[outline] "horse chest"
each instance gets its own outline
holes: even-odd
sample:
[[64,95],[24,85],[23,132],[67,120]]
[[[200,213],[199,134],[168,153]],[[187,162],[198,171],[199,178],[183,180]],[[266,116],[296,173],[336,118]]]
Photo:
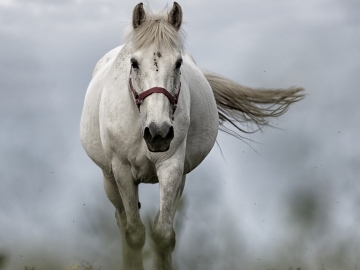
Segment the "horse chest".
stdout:
[[145,156],[138,156],[131,159],[129,160],[131,165],[131,173],[133,178],[136,183],[156,183],[159,181],[158,180],[154,163],[151,161]]

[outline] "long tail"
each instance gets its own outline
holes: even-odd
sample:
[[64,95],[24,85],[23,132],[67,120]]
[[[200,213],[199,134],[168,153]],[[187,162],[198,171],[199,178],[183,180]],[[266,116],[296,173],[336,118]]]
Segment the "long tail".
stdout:
[[[286,89],[275,89],[251,88],[240,85],[235,82],[215,74],[207,72],[202,72],[211,86],[216,100],[220,121],[220,125],[219,129],[229,134],[239,138],[244,138],[236,132],[226,127],[224,123],[228,122],[240,132],[251,133],[261,129],[263,127],[268,125],[271,118],[280,116],[285,113],[290,105],[295,102],[302,100],[305,96],[303,92],[304,89],[299,87],[293,87]],[[240,125],[248,124],[249,123],[257,125],[257,130],[245,130]]]

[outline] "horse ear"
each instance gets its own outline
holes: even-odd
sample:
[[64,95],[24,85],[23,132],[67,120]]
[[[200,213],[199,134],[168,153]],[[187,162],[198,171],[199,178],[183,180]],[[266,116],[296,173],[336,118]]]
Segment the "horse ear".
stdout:
[[146,19],[146,15],[145,11],[143,7],[143,3],[138,3],[140,4],[136,5],[133,11],[133,28],[135,29],[139,27]]
[[180,5],[176,2],[174,2],[173,6],[168,16],[168,20],[171,25],[177,30],[179,30],[181,26],[182,22],[182,9]]

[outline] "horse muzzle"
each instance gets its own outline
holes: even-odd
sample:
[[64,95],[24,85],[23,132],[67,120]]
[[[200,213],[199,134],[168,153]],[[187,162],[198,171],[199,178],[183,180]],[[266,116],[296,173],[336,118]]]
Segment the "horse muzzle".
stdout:
[[171,142],[174,137],[174,129],[171,125],[164,123],[162,125],[158,125],[152,122],[144,130],[144,132],[143,137],[146,143],[149,150],[149,151],[154,152],[163,152],[167,151],[170,147]]

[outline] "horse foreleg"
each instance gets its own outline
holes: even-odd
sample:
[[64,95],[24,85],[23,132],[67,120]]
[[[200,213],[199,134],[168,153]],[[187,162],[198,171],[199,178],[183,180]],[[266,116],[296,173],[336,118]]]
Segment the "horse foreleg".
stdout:
[[185,178],[182,167],[178,166],[172,166],[168,164],[166,166],[162,166],[157,169],[160,189],[160,208],[154,223],[153,238],[155,245],[155,252],[153,264],[153,270],[168,270],[172,269],[172,253],[174,249],[176,241],[175,236],[175,232],[173,228],[173,223],[179,199],[180,199],[185,183]]
[[[111,175],[104,173],[104,187],[109,200],[112,202],[116,209],[116,219],[120,230],[122,241],[123,270],[143,270],[142,255],[142,250],[145,240],[145,229],[141,221],[137,206],[138,196],[138,191],[137,186],[133,185],[133,181],[128,179],[123,175],[126,178],[120,178],[122,173],[116,173],[116,175]],[[124,181],[129,182],[128,187],[124,188]],[[132,207],[133,201],[136,201],[136,208]]]

